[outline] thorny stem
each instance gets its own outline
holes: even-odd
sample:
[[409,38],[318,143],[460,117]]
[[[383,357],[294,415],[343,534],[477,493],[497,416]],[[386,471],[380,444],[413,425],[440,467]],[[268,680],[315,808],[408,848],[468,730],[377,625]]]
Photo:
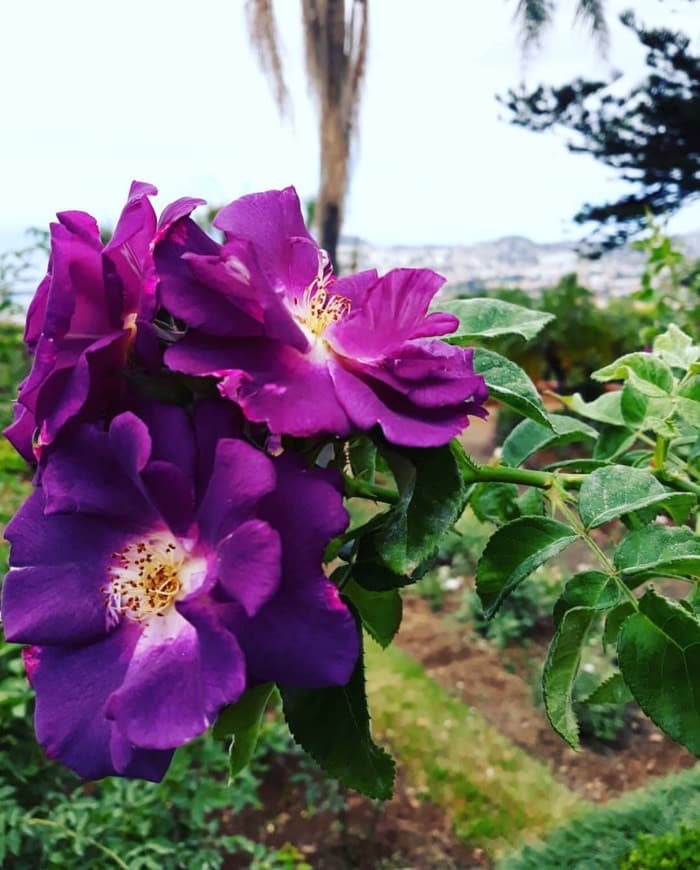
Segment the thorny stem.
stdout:
[[607,575],[611,577],[621,591],[630,601],[635,609],[639,609],[637,598],[622,579],[620,572],[607,555],[588,532],[578,515],[568,506],[566,492],[560,487],[554,486],[548,495],[554,509],[558,509],[562,516],[581,539],[596,556]]
[[570,474],[555,472],[547,472],[503,466],[482,466],[466,469],[462,472],[465,483],[496,482],[506,482],[543,488],[551,488],[557,480],[565,486],[577,487],[581,485],[586,478],[586,474]]
[[[556,472],[547,472],[503,466],[475,466],[461,470],[465,484],[484,482],[507,482],[544,488],[550,488],[556,480],[565,486],[576,487],[580,486],[586,478],[586,474],[568,474]],[[395,505],[400,498],[396,490],[367,482],[344,473],[345,491],[346,497],[363,497]]]
[[396,490],[374,484],[351,476],[347,474],[343,474],[346,496],[350,498],[355,497],[362,497],[391,504],[398,504],[399,496]]
[[37,825],[59,829],[66,835],[75,839],[82,839],[88,842],[112,860],[116,865],[124,870],[129,870],[128,865],[120,858],[118,854],[91,837],[81,833],[73,831],[58,822],[52,820],[33,818],[24,818],[22,821],[25,826]]

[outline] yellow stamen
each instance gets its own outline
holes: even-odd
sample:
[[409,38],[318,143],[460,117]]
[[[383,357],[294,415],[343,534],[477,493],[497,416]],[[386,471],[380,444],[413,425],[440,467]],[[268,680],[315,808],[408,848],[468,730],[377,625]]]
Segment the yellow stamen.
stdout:
[[112,553],[112,562],[108,570],[110,581],[103,589],[108,626],[116,625],[125,616],[139,623],[152,618],[165,616],[172,608],[182,589],[180,573],[185,561],[185,553],[168,534],[154,536],[128,545],[119,553]]
[[328,288],[332,286],[334,279],[328,258],[324,251],[320,253],[318,273],[310,285],[306,288],[300,301],[295,299],[295,308],[294,315],[298,322],[304,327],[316,338],[320,338],[327,327],[343,318],[351,309],[352,303],[349,298],[338,294],[329,294]]

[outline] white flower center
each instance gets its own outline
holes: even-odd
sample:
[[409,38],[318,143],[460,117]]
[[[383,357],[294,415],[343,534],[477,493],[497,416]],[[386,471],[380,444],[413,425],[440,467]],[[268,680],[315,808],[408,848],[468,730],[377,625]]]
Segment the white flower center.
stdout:
[[329,325],[340,320],[350,311],[352,303],[349,298],[338,294],[330,294],[329,289],[335,281],[332,271],[332,266],[326,252],[321,250],[319,254],[318,274],[300,297],[294,297],[292,313],[294,317],[302,327],[313,344],[318,340]]
[[180,543],[168,532],[158,532],[128,544],[121,552],[112,554],[112,560],[108,569],[109,583],[101,589],[105,597],[105,607],[108,628],[115,627],[124,616],[139,623],[148,623],[155,619],[164,617],[172,613],[176,601],[188,593],[203,580],[206,569],[205,559],[191,557]]

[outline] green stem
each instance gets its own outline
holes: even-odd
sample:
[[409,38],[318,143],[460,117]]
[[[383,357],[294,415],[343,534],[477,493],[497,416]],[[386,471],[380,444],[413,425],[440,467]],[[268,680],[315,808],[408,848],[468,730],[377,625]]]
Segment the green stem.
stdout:
[[73,831],[61,824],[55,821],[43,819],[25,817],[22,821],[25,826],[37,825],[59,829],[66,835],[75,839],[82,839],[89,843],[114,861],[115,864],[124,870],[129,870],[128,865],[114,851],[103,845],[96,840],[84,834]]
[[556,480],[566,486],[576,487],[581,485],[586,478],[586,474],[570,474],[555,472],[546,472],[527,469],[514,468],[502,466],[479,466],[463,470],[463,478],[466,484],[484,482],[504,482],[546,488],[553,486]]
[[397,491],[389,488],[376,485],[344,474],[345,493],[348,498],[357,497],[368,498],[375,501],[380,501],[389,504],[396,504],[399,500],[399,496]]
[[635,609],[639,609],[637,598],[632,591],[622,579],[620,572],[614,564],[589,533],[576,513],[570,509],[566,502],[566,494],[562,489],[555,487],[550,498],[554,507],[559,509],[562,515],[581,539],[596,556],[606,574],[611,577],[621,591],[630,601]]
[[660,472],[664,470],[669,449],[669,440],[661,435],[659,434],[656,439],[654,447],[654,452],[652,462],[653,468]]
[[[570,474],[555,472],[547,472],[503,466],[475,466],[461,469],[465,484],[496,482],[503,482],[546,488],[552,487],[556,481],[565,486],[579,487],[586,478],[586,474]],[[396,490],[367,482],[344,474],[346,497],[362,497],[391,504],[398,504],[399,496]]]
[[693,482],[685,478],[678,474],[666,471],[662,472],[658,472],[655,476],[662,482],[675,489],[685,492],[693,493],[700,498],[700,485]]

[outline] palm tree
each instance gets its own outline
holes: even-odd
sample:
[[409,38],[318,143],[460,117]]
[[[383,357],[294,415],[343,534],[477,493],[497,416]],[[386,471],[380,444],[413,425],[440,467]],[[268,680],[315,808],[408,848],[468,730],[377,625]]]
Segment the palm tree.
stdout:
[[[301,0],[308,81],[318,107],[321,170],[320,184],[314,214],[320,233],[320,243],[335,264],[346,193],[348,185],[351,157],[366,66],[368,39],[368,0]],[[284,115],[289,107],[289,95],[284,79],[277,28],[272,0],[247,0],[246,12],[250,34],[263,70],[269,77],[280,113]]]
[[[326,249],[334,265],[342,220],[367,58],[368,40],[368,0],[301,0],[307,74],[310,87],[317,103],[320,146],[320,184],[313,216],[320,233],[320,245]],[[250,35],[263,71],[269,78],[280,113],[284,116],[290,109],[290,97],[285,81],[273,0],[246,0],[246,14]],[[517,16],[521,22],[523,46],[535,45],[553,16],[557,0],[517,0]],[[586,20],[604,48],[607,41],[607,29],[604,13],[604,0],[578,0],[576,16]]]
[[[543,32],[552,21],[556,7],[556,0],[518,0],[516,12],[516,18],[520,21],[523,46],[526,48],[539,42]],[[600,48],[605,52],[608,42],[608,32],[605,14],[605,0],[578,0],[574,17],[588,24],[593,35],[597,38]]]

